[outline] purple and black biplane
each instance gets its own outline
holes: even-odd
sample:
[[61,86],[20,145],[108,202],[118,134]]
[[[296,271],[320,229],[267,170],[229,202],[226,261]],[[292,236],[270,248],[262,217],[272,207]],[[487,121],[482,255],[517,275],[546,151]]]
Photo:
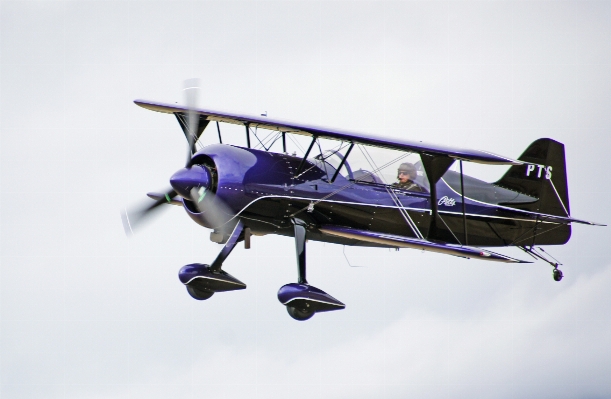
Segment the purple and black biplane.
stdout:
[[[165,204],[182,206],[193,221],[212,230],[210,240],[225,245],[211,264],[189,264],[180,269],[179,277],[190,295],[197,300],[207,300],[216,292],[244,289],[246,285],[222,269],[223,262],[241,240],[249,249],[251,235],[277,234],[295,238],[298,281],[279,288],[278,298],[295,320],[308,320],[314,313],[343,309],[345,305],[327,293],[309,284],[306,278],[306,240],[313,240],[344,245],[391,248],[409,248],[489,261],[516,263],[525,262],[491,251],[486,248],[513,246],[553,266],[553,280],[560,281],[563,276],[556,261],[539,246],[565,244],[570,239],[572,223],[597,224],[573,218],[570,212],[563,144],[546,137],[533,142],[517,160],[482,151],[434,145],[293,123],[262,117],[241,115],[196,108],[188,96],[187,106],[182,106],[137,100],[136,104],[146,109],[175,115],[189,143],[186,165],[170,178],[171,188],[165,192],[148,194],[155,202],[143,208],[121,213],[125,229],[128,235],[157,208]],[[500,180],[490,183],[463,174],[463,162],[510,166]],[[223,144],[219,122],[244,127],[246,146]],[[196,143],[210,122],[215,122],[220,144],[209,145],[197,151]],[[395,182],[397,169],[406,164],[416,171],[411,189]],[[286,151],[289,143],[303,155]]]

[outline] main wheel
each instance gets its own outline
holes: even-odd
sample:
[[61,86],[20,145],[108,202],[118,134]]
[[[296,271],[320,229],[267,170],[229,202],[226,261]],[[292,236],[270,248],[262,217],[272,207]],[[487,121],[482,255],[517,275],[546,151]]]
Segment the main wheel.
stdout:
[[214,292],[207,291],[201,290],[189,285],[187,285],[187,290],[191,297],[192,297],[197,300],[206,300],[210,298],[214,293]]
[[299,309],[294,307],[288,306],[287,307],[287,311],[292,318],[299,321],[304,321],[309,319],[313,316],[315,312],[313,310],[305,309]]
[[553,272],[553,277],[555,281],[561,281],[563,277],[563,275],[562,271],[558,269],[554,269]]

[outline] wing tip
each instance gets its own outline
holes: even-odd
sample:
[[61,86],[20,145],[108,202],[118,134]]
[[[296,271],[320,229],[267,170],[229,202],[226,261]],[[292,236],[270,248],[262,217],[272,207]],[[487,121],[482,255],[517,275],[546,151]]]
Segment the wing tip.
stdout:
[[166,104],[162,103],[158,103],[147,100],[137,99],[132,101],[139,106],[148,110],[164,113],[168,113],[171,114],[176,112],[185,111],[185,108],[178,105]]

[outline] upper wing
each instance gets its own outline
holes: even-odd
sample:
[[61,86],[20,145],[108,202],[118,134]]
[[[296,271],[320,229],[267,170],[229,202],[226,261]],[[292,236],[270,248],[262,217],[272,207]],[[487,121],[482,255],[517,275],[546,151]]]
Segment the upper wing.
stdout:
[[[208,120],[243,125],[247,124],[252,127],[318,137],[346,141],[355,143],[436,156],[446,156],[455,159],[487,164],[508,165],[519,165],[523,162],[487,152],[478,150],[456,148],[435,144],[428,144],[406,140],[386,138],[365,134],[315,126],[298,124],[291,122],[246,115],[242,115],[202,109],[198,109],[194,111]],[[135,104],[150,110],[166,113],[180,113],[187,112],[187,108],[183,106],[158,103],[142,100],[134,100]]]

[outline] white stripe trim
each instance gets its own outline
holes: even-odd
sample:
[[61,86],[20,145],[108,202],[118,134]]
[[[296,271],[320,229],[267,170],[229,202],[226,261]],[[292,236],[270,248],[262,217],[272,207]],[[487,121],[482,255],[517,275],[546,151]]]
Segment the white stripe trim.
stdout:
[[[286,305],[295,300],[303,299],[304,300],[321,303],[332,305],[339,307],[341,307],[341,305],[339,305],[336,303],[323,301],[310,298],[302,297],[295,297],[293,298],[292,298],[288,301],[283,303],[283,305]],[[342,306],[345,307],[345,305]]]
[[[314,198],[275,195],[264,195],[253,200],[246,205],[238,212],[226,222],[213,228],[218,228],[228,223],[232,220],[236,218],[254,203],[260,200],[270,198],[290,199],[294,200],[315,201],[319,201],[325,203],[332,203],[352,205],[380,208],[387,208],[399,210],[399,207],[390,205],[372,204],[353,202],[330,200],[322,200]],[[557,216],[537,213],[483,202],[470,199],[472,198],[465,197],[472,201],[486,205],[490,207],[513,211],[527,214],[535,216],[539,216],[555,218],[560,218]],[[536,223],[536,220],[510,217],[509,217],[466,213],[467,216],[486,218],[513,220]],[[403,209],[410,210],[416,212],[427,213],[432,214],[430,209],[403,207]],[[443,211],[439,211],[440,214],[453,214],[462,215],[462,212]],[[557,222],[539,220],[539,223],[562,224]],[[452,191],[459,195],[457,192],[452,189]]]
[[196,279],[204,279],[217,281],[226,282],[231,284],[240,285],[245,285],[242,283],[238,283],[231,281],[216,278],[204,276],[196,276],[194,277],[184,284],[187,285]]

